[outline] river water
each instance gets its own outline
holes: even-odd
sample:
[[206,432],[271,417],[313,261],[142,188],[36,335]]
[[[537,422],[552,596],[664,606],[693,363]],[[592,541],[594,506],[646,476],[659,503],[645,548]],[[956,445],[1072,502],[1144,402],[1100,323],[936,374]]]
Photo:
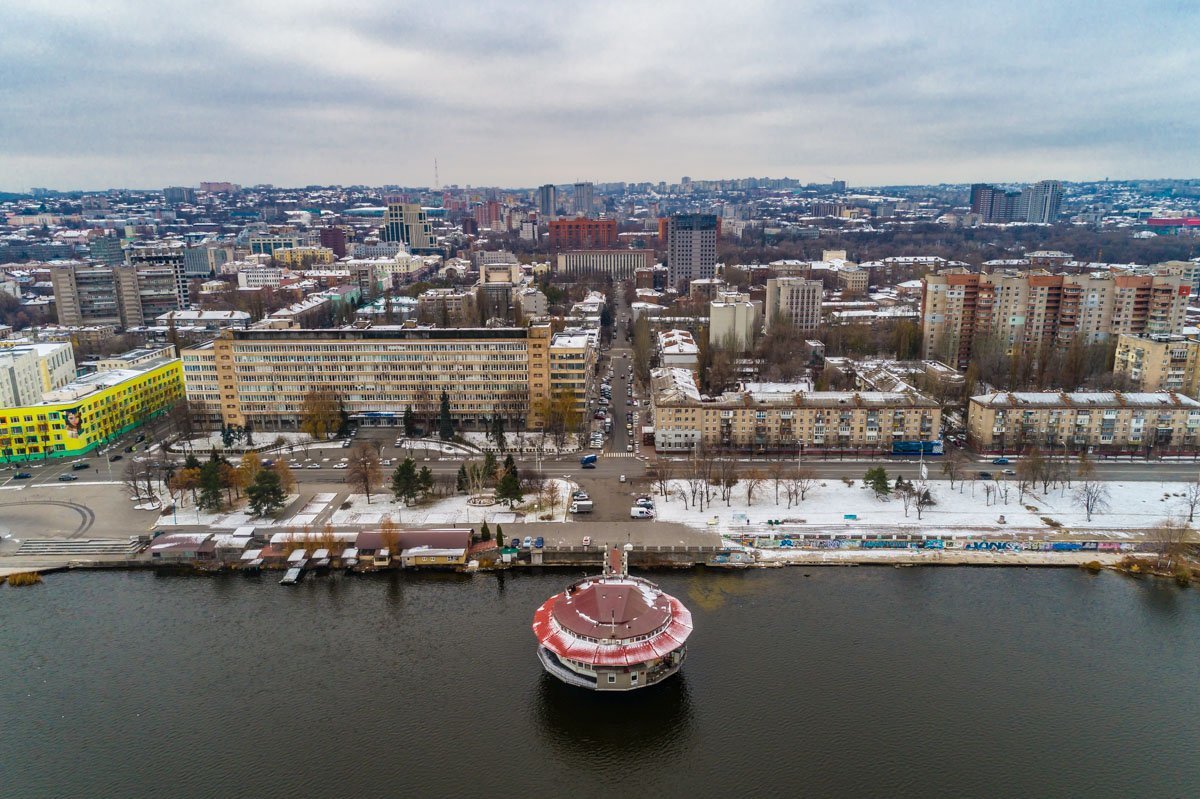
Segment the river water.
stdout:
[[1200,593],[1164,582],[1059,570],[935,568],[791,569],[737,573],[672,572],[647,575],[690,605],[696,626],[684,670],[668,683],[630,695],[599,696],[558,684],[541,673],[529,624],[533,609],[577,574],[566,571],[496,575],[399,575],[309,579],[296,588],[280,587],[273,576],[182,577],[130,572],[56,574],[39,588],[0,588],[0,794],[13,797],[591,796],[873,796],[1200,797]]

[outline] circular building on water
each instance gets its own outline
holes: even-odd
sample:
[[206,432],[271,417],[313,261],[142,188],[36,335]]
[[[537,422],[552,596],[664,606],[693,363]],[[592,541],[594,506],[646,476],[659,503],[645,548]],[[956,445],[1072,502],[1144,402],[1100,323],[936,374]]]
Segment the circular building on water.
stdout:
[[628,575],[628,546],[623,550],[614,548],[606,560],[603,575],[577,581],[542,604],[535,613],[532,628],[539,642],[538,656],[547,672],[569,684],[600,691],[627,691],[660,682],[679,670],[686,655],[686,641],[692,630],[691,612],[677,599],[659,589],[653,582]]

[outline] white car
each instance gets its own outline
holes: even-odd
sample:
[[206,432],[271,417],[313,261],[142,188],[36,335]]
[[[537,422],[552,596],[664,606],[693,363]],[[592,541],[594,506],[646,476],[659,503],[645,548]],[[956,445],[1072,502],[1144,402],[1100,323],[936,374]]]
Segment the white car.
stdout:
[[318,469],[322,468],[320,464],[314,463],[309,463],[311,464],[307,464],[305,468],[310,469]]
[[619,483],[623,483],[627,482],[626,475],[622,474],[619,477]]
[[347,469],[349,464],[340,462],[333,465],[333,469]]

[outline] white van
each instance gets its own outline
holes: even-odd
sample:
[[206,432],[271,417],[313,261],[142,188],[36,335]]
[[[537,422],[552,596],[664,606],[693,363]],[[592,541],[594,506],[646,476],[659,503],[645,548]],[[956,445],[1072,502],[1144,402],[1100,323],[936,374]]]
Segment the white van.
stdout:
[[641,507],[630,507],[630,517],[638,519],[647,519],[654,518],[654,512],[649,509]]

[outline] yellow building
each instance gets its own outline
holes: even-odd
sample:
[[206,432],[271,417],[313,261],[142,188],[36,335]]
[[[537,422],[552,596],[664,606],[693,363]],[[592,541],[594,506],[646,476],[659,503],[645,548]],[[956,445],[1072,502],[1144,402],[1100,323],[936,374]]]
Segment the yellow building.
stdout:
[[1130,388],[1140,392],[1151,392],[1163,390],[1181,392],[1196,399],[1200,380],[1200,340],[1182,335],[1155,335],[1151,336],[1122,334],[1118,339],[1114,362],[1114,373],[1129,378]]
[[277,249],[272,253],[276,266],[295,267],[305,267],[313,265],[331,264],[336,261],[336,256],[333,250],[325,247],[311,246],[302,246],[291,248]]
[[41,403],[0,409],[0,462],[18,462],[36,459],[80,456],[164,413],[185,395],[181,360],[172,358],[153,361],[129,368],[90,374],[56,390],[45,393]]

